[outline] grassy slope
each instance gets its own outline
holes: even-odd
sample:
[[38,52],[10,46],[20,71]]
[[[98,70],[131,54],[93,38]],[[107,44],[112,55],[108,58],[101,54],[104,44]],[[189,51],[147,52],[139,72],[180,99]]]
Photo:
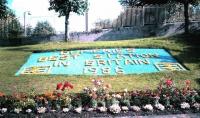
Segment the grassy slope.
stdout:
[[[18,77],[14,76],[15,72],[24,64],[26,60],[33,51],[38,50],[49,50],[70,49],[68,50],[74,49],[97,48],[120,47],[137,47],[160,48],[165,48],[169,50],[176,58],[188,68],[190,69],[190,71],[184,72],[174,72],[162,73],[146,74],[136,75],[114,76],[107,76],[102,78],[108,83],[111,83],[114,91],[120,91],[124,89],[124,88],[128,88],[128,90],[138,89],[155,88],[160,79],[161,78],[166,75],[172,76],[175,81],[179,83],[178,86],[182,86],[183,80],[188,79],[192,80],[192,87],[196,88],[200,88],[200,59],[198,55],[200,49],[196,46],[192,46],[183,41],[172,38],[148,38],[146,39],[118,41],[95,42],[91,43],[74,42],[64,43],[48,43],[44,44],[30,45],[11,47],[0,47],[0,92],[4,92],[8,94],[19,92],[29,92],[33,90],[40,93],[48,91],[53,90],[58,82],[69,81],[73,83],[75,87],[74,92],[79,92],[82,88],[87,86],[91,84],[90,76],[40,76],[36,75],[32,76],[20,76]],[[109,79],[113,77],[115,79]]]

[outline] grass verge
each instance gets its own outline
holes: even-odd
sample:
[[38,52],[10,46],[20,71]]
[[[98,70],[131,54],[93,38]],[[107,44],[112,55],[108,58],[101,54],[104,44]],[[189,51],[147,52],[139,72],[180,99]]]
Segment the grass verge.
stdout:
[[198,45],[189,43],[191,41],[186,41],[179,37],[174,37],[166,38],[160,37],[158,38],[149,38],[133,40],[115,41],[111,41],[85,42],[87,43],[79,42],[54,42],[41,44],[29,45],[10,47],[0,47],[0,91],[7,94],[11,94],[17,92],[24,92],[28,93],[34,90],[36,93],[41,93],[54,90],[57,83],[65,81],[70,81],[74,86],[73,92],[79,92],[85,87],[91,84],[91,76],[70,76],[64,75],[60,76],[46,75],[48,76],[34,75],[29,75],[17,76],[19,77],[14,76],[15,72],[25,63],[30,54],[34,51],[62,50],[66,50],[99,48],[122,47],[131,47],[138,48],[136,47],[149,48],[164,48],[168,50],[178,61],[186,66],[190,70],[185,72],[174,72],[162,73],[142,74],[138,75],[134,74],[133,75],[115,76],[106,76],[102,77],[106,83],[111,83],[112,87],[114,91],[121,91],[126,88],[129,90],[143,89],[147,89],[149,88],[154,89],[160,80],[164,76],[171,76],[178,85],[178,86],[182,86],[184,80],[189,79],[191,80],[193,88],[200,88],[200,56],[199,54],[200,48]]

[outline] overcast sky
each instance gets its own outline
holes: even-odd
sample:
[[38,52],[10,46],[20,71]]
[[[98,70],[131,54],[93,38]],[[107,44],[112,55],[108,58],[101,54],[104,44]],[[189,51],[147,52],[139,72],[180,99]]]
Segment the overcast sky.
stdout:
[[[26,25],[30,25],[34,27],[38,21],[45,21],[45,20],[49,21],[51,25],[55,28],[57,32],[64,31],[64,17],[60,17],[60,19],[57,14],[53,11],[48,11],[49,5],[49,0],[8,0],[9,4],[9,5],[15,12],[18,18],[23,25],[23,13],[26,11],[30,11],[31,13],[31,15],[26,15]],[[90,29],[94,26],[94,22],[98,20],[99,19],[115,19],[120,13],[122,9],[118,1],[119,0],[88,0],[89,2],[89,29]],[[85,29],[85,17],[83,16],[79,16],[73,13],[70,16],[70,20],[69,30],[72,31],[84,31]]]

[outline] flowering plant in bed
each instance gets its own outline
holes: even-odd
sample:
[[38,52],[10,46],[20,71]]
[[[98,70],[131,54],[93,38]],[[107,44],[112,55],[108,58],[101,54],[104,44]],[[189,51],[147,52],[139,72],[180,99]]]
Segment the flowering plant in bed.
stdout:
[[104,79],[99,78],[97,79],[92,79],[93,86],[91,87],[85,87],[82,92],[85,97],[89,99],[88,100],[87,103],[83,104],[88,111],[97,110],[101,112],[105,112],[107,111],[106,104],[106,100],[110,98],[109,92],[111,88],[111,85],[109,84],[105,84],[103,80]]
[[184,84],[182,88],[177,88],[174,81],[168,77],[161,79],[161,80],[156,90],[145,90],[127,91],[127,89],[121,92],[112,92],[112,86],[106,83],[100,78],[96,79],[92,79],[93,85],[89,87],[85,87],[81,93],[70,93],[70,90],[75,87],[69,82],[58,83],[54,92],[47,92],[41,95],[28,95],[21,93],[15,94],[11,96],[7,96],[2,93],[0,95],[0,114],[11,113],[30,113],[34,112],[35,113],[40,114],[48,112],[62,111],[64,113],[72,111],[78,113],[82,113],[82,111],[94,112],[101,112],[99,113],[108,112],[114,114],[128,112],[141,113],[139,112],[149,113],[171,111],[171,112],[178,111],[187,111],[200,112],[200,101],[199,90],[195,90],[191,88],[191,82],[188,80],[184,81]]

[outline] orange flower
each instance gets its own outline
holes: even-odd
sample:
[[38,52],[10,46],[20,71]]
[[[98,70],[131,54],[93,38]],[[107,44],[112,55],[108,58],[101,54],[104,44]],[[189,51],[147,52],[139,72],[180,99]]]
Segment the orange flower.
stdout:
[[50,101],[51,100],[55,100],[56,98],[56,96],[52,95],[53,96],[49,96]]
[[110,78],[110,80],[115,80],[115,78]]
[[188,86],[192,85],[191,84],[191,81],[189,80],[185,80],[185,84]]
[[49,97],[53,95],[53,93],[51,92],[45,92],[44,95],[45,97]]
[[45,96],[49,99],[53,100],[56,99],[56,93],[54,92],[48,92],[50,93],[46,93]]
[[5,96],[5,94],[1,92],[0,93],[0,97]]
[[104,86],[108,89],[112,88],[111,84],[107,84]]

